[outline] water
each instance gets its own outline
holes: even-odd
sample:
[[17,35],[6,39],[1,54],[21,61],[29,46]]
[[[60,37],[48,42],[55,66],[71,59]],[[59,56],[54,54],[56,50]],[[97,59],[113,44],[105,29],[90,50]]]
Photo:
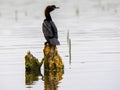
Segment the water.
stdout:
[[[86,90],[119,90],[120,88],[120,56],[120,29],[119,25],[120,21],[120,6],[119,8],[120,1],[118,0],[115,2],[112,0],[73,0],[65,0],[57,1],[53,0],[41,1],[36,0],[34,1],[30,0],[22,1],[17,0],[13,2],[14,1],[1,1],[0,12],[0,71],[0,90],[7,90],[9,89],[14,90],[39,90],[37,89],[46,90],[45,86],[45,82],[43,80],[42,76],[38,76],[36,80],[30,85],[26,85],[25,80],[26,80],[25,73],[24,57],[29,49],[32,54],[40,60],[43,58],[43,52],[44,44],[45,40],[42,33],[41,26],[42,22],[44,18],[43,11],[47,4],[55,4],[60,7],[60,10],[55,10],[57,11],[52,12],[52,17],[56,24],[59,31],[59,39],[61,44],[58,48],[59,53],[61,56],[65,65],[64,74],[60,75],[61,79],[57,81],[56,85],[54,80],[53,83],[56,89],[49,89],[52,90],[81,90],[79,89]],[[69,48],[67,44],[67,33],[69,29],[69,36],[71,40],[71,64],[69,64]],[[41,72],[44,77],[43,66]],[[15,11],[18,11],[16,17]]]

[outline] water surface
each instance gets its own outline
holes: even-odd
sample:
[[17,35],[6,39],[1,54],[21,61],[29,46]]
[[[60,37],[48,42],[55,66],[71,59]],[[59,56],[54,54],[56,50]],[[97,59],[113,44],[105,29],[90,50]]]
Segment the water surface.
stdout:
[[[43,52],[44,44],[45,40],[42,33],[41,26],[44,16],[43,11],[46,5],[51,4],[55,4],[60,6],[60,10],[55,10],[52,14],[53,19],[57,26],[59,33],[59,39],[61,44],[58,48],[59,53],[61,56],[65,65],[64,74],[59,74],[61,79],[57,81],[53,81],[54,87],[50,87],[55,89],[49,89],[52,90],[81,90],[79,89],[85,90],[89,90],[87,89],[94,90],[119,90],[120,88],[120,56],[120,29],[119,25],[120,21],[120,6],[119,8],[120,1],[118,0],[115,2],[112,0],[65,0],[57,1],[53,0],[39,1],[38,0],[32,1],[27,0],[25,1],[17,1],[13,3],[14,0],[9,0],[9,2],[2,0],[0,8],[0,90],[7,90],[9,89],[14,90],[36,90],[40,89],[43,90],[47,90],[46,85],[43,78],[44,75],[43,66],[41,72],[42,76],[38,76],[30,83],[26,85],[26,80],[24,64],[24,57],[29,49],[34,56],[36,56],[40,61],[43,57]],[[69,37],[71,40],[71,65],[69,62],[69,48],[67,44],[67,33],[69,30]],[[16,14],[16,9],[17,11],[17,17]]]

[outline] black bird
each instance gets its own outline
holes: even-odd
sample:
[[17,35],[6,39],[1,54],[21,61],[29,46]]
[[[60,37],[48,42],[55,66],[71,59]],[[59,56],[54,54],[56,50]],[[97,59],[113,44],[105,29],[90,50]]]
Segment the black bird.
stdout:
[[52,20],[50,13],[52,11],[59,8],[60,7],[56,7],[55,5],[50,5],[46,7],[45,11],[45,15],[46,19],[44,21],[42,25],[42,28],[44,36],[47,41],[45,44],[47,44],[47,43],[51,45],[60,45],[60,42],[58,40],[58,32],[56,26]]

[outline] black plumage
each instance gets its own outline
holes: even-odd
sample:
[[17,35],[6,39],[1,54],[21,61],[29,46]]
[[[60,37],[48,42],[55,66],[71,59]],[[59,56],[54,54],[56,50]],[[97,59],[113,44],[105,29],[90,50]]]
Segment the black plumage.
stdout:
[[58,8],[59,7],[57,7],[54,5],[50,5],[46,7],[45,11],[45,15],[46,19],[44,21],[42,25],[42,28],[44,36],[47,41],[45,44],[47,43],[51,45],[59,45],[60,43],[58,40],[58,33],[57,28],[53,21],[52,20],[51,15],[50,17],[50,12]]

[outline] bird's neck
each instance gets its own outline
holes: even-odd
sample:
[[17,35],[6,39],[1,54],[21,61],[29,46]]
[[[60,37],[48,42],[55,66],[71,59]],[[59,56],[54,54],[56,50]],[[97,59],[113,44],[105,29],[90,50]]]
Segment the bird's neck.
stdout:
[[46,13],[45,16],[46,16],[46,20],[51,21],[52,21],[52,19],[50,13]]

